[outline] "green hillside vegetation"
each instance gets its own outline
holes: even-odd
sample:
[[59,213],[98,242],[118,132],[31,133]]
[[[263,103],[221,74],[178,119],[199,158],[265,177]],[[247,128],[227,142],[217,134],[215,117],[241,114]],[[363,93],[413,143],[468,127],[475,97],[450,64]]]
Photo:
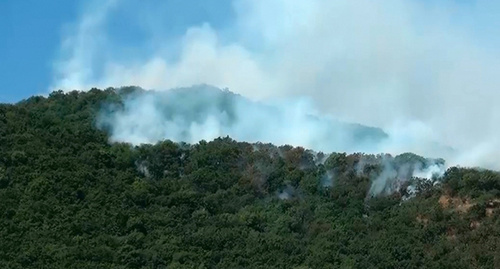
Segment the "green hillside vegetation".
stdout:
[[389,161],[395,167],[410,163],[426,163],[427,159],[410,153],[397,156],[335,153],[326,156],[323,163],[319,154],[297,147],[237,142],[228,137],[191,145],[166,141],[151,145],[132,146],[124,143],[109,143],[108,133],[95,127],[97,115],[105,104],[113,103],[119,105],[127,89],[121,91],[93,89],[87,92],[53,93],[47,98],[33,97],[15,104],[0,104],[0,268],[313,268],[500,268],[500,174],[492,171],[457,167],[449,168],[438,182],[413,178],[402,183],[414,186],[418,191],[414,198],[403,187],[389,195],[369,196],[372,179],[383,171],[383,162]]

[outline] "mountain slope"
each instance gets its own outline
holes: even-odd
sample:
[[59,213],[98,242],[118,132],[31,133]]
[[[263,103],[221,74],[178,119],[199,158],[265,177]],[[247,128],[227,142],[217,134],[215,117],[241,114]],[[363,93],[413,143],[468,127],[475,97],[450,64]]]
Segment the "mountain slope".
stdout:
[[[122,96],[112,89],[105,91],[94,89],[84,93],[53,93],[48,98],[34,97],[14,105],[0,104],[0,243],[0,268],[423,268],[499,268],[500,232],[499,203],[500,176],[497,172],[452,167],[441,178],[427,179],[412,178],[412,171],[439,162],[411,154],[395,156],[334,153],[329,155],[322,155],[297,147],[238,142],[226,137],[191,145],[166,141],[151,145],[132,146],[124,143],[109,143],[108,133],[95,127],[104,104],[122,102]],[[387,172],[387,166],[397,172],[383,178],[394,187],[374,197],[369,196],[370,187]],[[417,192],[413,198],[406,186],[413,186]]]

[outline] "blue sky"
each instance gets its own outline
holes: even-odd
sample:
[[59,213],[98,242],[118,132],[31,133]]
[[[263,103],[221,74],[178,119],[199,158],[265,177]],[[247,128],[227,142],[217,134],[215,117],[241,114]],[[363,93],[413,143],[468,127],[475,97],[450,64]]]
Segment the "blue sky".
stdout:
[[60,40],[61,25],[75,17],[77,13],[77,2],[61,0],[53,1],[24,0],[20,1],[12,0],[0,1],[0,80],[2,84],[0,91],[0,101],[15,101],[45,89],[50,82],[51,70],[51,62],[57,52]]
[[[2,85],[0,92],[0,102],[15,102],[34,94],[46,93],[52,79],[53,63],[58,56],[65,29],[76,23],[82,14],[82,10],[89,1],[69,0],[1,0],[0,5],[0,78]],[[200,0],[192,1],[176,0],[158,1],[149,1],[150,8],[144,10],[161,12],[161,14],[151,16],[163,18],[159,27],[163,27],[165,36],[181,35],[188,26],[201,23],[206,21],[218,27],[231,18],[230,2],[222,0]],[[140,44],[145,32],[134,22],[119,19],[120,14],[135,12],[134,6],[127,5],[124,1],[114,13],[115,19],[106,25],[106,30],[112,37],[114,41],[133,47]]]

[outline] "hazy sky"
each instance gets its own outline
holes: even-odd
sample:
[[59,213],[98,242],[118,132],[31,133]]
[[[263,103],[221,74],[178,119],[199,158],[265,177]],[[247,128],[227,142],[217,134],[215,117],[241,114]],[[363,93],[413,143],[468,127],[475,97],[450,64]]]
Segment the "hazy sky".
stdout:
[[[53,79],[53,64],[60,50],[61,42],[74,25],[79,21],[92,1],[70,0],[2,0],[0,6],[0,76],[3,86],[0,90],[0,101],[14,102],[33,94],[44,92],[49,88]],[[136,7],[145,1],[126,1],[119,3],[120,8],[113,10],[113,18],[106,26],[106,34],[126,48],[140,54],[151,54],[143,46],[150,41],[150,26],[138,25],[138,17],[130,20],[130,13],[139,12],[142,20],[160,21],[156,26],[155,35],[160,35],[165,39],[183,35],[188,28],[206,22],[216,29],[223,29],[234,23],[236,11],[233,7],[235,1],[227,0],[182,0],[148,1],[150,7],[126,9],[130,6]],[[494,48],[499,45],[498,39],[500,26],[499,13],[500,9],[495,1],[455,0],[457,1],[438,1],[444,12],[452,17],[450,22],[463,29],[477,38],[479,43]],[[259,38],[252,41],[258,47]],[[99,5],[107,1],[93,1]],[[284,1],[269,1],[279,3]],[[436,2],[434,1],[419,1],[423,2]]]

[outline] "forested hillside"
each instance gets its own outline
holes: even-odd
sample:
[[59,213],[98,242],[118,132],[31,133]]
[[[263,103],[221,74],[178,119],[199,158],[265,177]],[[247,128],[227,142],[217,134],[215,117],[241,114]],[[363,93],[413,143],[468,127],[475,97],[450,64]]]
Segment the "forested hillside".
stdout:
[[[33,97],[16,104],[0,104],[0,268],[454,268],[500,268],[500,173],[452,166],[441,177],[417,178],[413,172],[439,160],[431,160],[409,153],[397,156],[335,153],[317,153],[298,147],[244,143],[227,137],[191,145],[166,141],[151,145],[134,146],[124,143],[110,143],[108,129],[98,129],[97,114],[110,103],[119,108],[127,89],[119,91],[93,89],[87,92],[53,93],[47,98]],[[388,163],[396,173],[374,193],[374,183],[386,170]]]

